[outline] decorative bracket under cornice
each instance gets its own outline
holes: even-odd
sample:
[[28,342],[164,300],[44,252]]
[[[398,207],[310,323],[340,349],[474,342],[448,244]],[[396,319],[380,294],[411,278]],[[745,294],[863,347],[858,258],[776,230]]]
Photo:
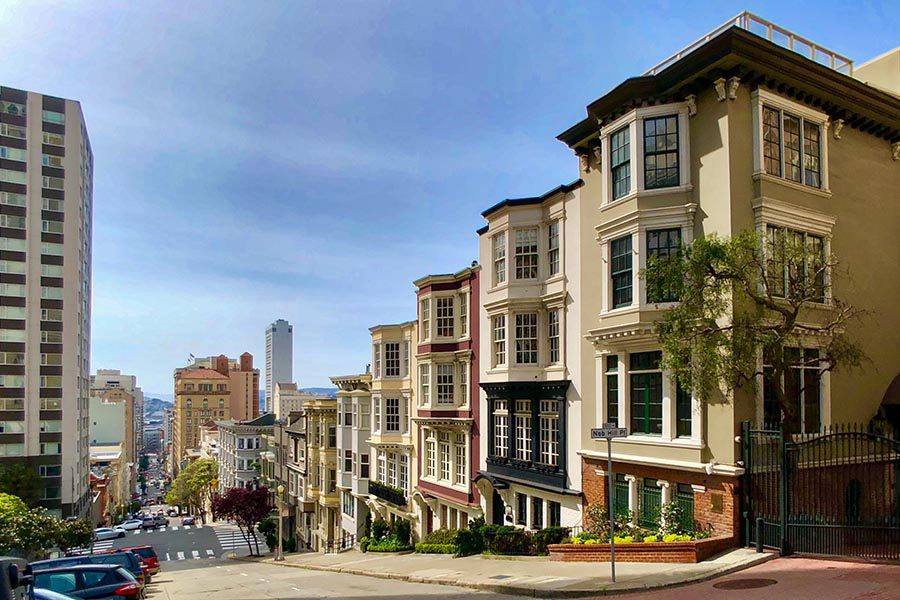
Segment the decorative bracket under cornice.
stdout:
[[689,116],[693,116],[697,113],[696,98],[696,94],[690,94],[685,97],[685,102],[687,106]]
[[734,76],[726,80],[723,76],[715,80],[714,83],[718,98],[720,102],[727,99],[734,100],[737,96],[737,91],[740,85],[740,77]]
[[834,139],[841,139],[841,131],[844,126],[844,119],[840,118],[834,121],[833,135]]
[[891,153],[893,161],[900,161],[900,142],[894,142],[891,147]]

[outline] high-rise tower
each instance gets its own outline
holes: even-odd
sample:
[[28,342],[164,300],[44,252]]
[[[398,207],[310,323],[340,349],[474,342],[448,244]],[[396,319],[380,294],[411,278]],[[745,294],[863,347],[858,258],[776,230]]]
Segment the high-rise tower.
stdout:
[[292,366],[292,326],[286,320],[278,319],[266,328],[266,364],[265,368],[266,386],[266,412],[272,412],[275,383],[293,383]]
[[24,463],[36,468],[44,483],[41,504],[56,515],[85,515],[90,503],[88,403],[90,384],[90,347],[93,157],[80,102],[0,86],[0,360],[0,407],[4,424],[0,442],[0,464]]

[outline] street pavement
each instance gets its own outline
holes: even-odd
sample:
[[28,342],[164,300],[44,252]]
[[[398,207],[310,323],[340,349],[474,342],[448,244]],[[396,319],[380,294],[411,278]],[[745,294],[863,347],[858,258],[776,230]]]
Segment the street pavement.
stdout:
[[338,573],[330,573],[287,568],[264,563],[228,561],[203,569],[193,569],[189,571],[163,571],[148,588],[148,600],[214,600],[311,599],[342,598],[348,600],[359,600],[375,598],[389,598],[393,600],[432,599],[460,600],[464,599],[511,600],[522,597],[496,594],[445,586],[403,582]]
[[[124,538],[94,542],[94,552],[144,545],[153,546],[161,563],[161,570],[203,567],[229,557],[232,552],[237,556],[246,556],[250,554],[248,546],[238,527],[230,524],[200,525],[180,525],[181,517],[170,517],[168,527],[152,530],[130,530]],[[264,554],[269,550],[262,535],[256,533],[256,538],[259,543],[259,551]]]

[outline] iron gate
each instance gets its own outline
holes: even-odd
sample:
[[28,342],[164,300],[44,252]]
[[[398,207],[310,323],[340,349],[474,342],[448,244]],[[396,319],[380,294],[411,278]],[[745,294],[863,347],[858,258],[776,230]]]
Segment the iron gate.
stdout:
[[742,488],[742,510],[744,537],[748,544],[780,550],[782,554],[801,553],[892,560],[900,560],[900,490],[897,485],[900,474],[900,442],[857,425],[828,427],[818,434],[786,434],[780,427],[752,429],[749,423],[743,423],[741,440],[745,473]]

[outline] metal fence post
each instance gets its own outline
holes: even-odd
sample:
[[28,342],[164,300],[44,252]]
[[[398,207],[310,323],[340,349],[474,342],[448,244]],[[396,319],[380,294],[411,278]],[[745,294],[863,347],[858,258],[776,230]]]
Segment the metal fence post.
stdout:
[[743,421],[741,428],[741,442],[742,458],[744,465],[744,474],[742,478],[742,494],[743,498],[742,515],[744,518],[744,526],[745,546],[749,547],[751,540],[750,522],[751,502],[750,488],[752,483],[750,465],[750,421]]
[[779,494],[780,498],[780,553],[782,556],[791,554],[790,543],[788,537],[788,514],[790,503],[790,489],[789,491],[790,479],[789,473],[790,465],[790,447],[787,442],[785,429],[783,423],[779,427],[779,440],[781,455],[781,478]]
[[756,529],[755,533],[756,537],[756,550],[759,554],[763,552],[763,529],[764,519],[761,517],[757,517],[755,525]]

